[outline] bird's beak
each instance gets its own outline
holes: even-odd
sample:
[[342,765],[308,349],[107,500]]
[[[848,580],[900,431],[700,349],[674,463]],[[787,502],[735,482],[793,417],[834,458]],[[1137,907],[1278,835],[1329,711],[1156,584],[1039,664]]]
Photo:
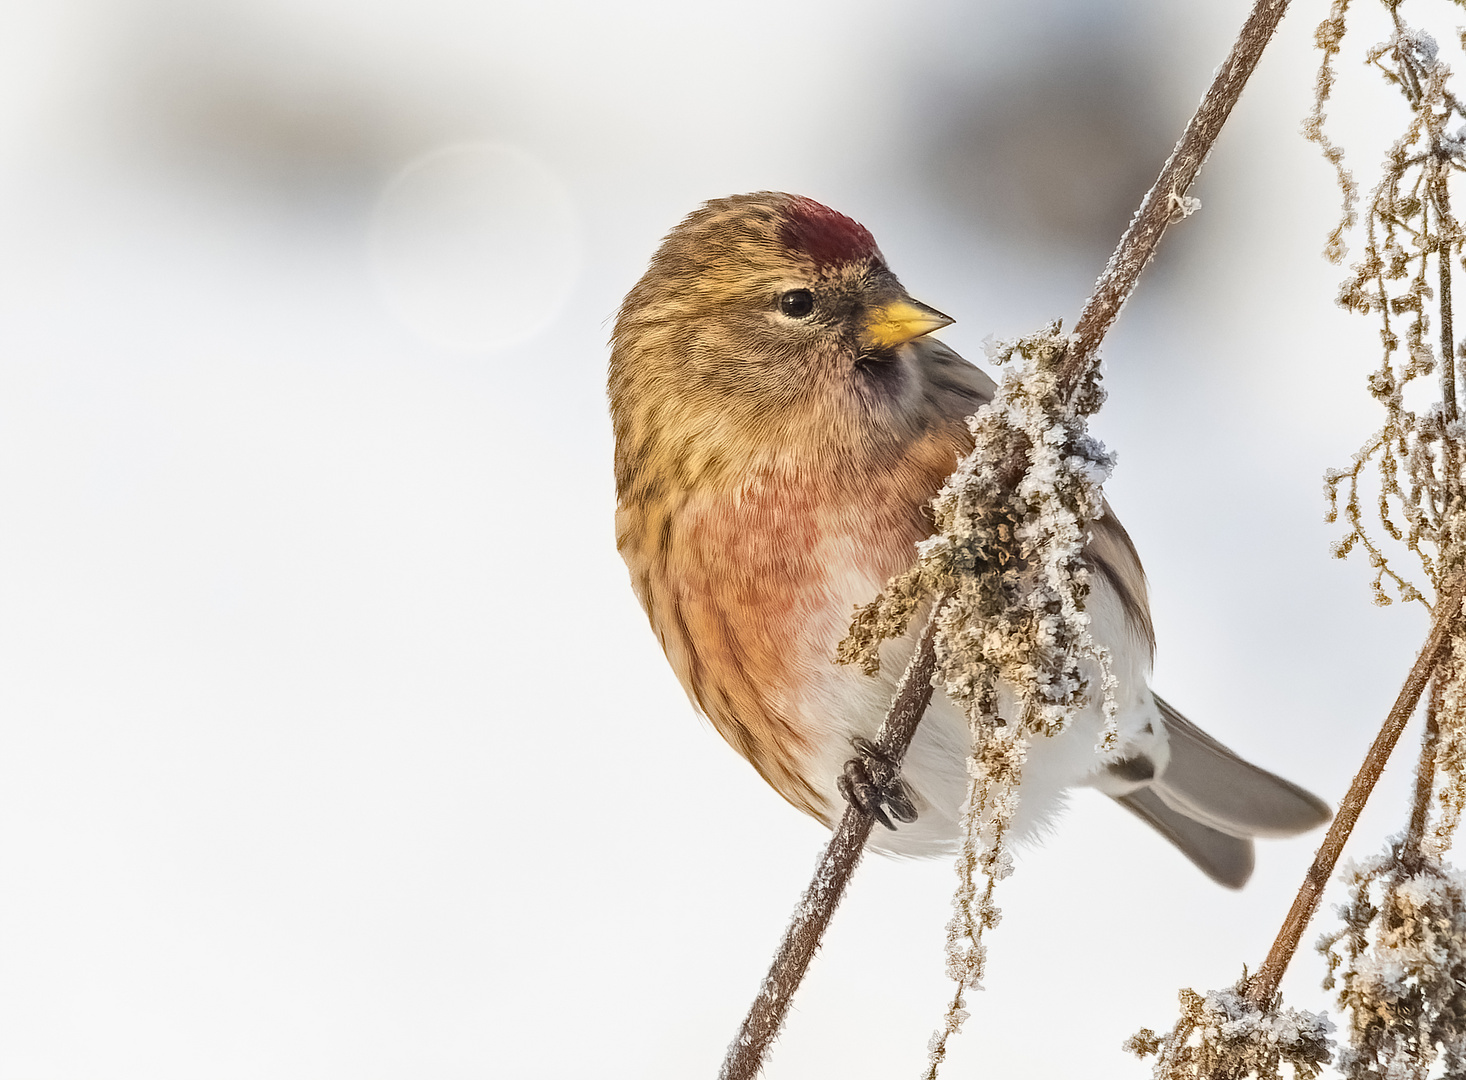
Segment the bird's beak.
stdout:
[[864,342],[868,348],[889,349],[951,324],[956,320],[905,296],[870,310],[864,324]]

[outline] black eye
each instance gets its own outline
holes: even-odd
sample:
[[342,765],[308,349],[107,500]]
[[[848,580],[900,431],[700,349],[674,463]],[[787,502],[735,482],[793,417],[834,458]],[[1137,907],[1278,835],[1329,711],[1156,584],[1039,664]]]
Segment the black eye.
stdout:
[[800,319],[807,317],[814,311],[814,298],[810,290],[798,289],[784,293],[780,298],[779,303],[780,311],[788,317]]

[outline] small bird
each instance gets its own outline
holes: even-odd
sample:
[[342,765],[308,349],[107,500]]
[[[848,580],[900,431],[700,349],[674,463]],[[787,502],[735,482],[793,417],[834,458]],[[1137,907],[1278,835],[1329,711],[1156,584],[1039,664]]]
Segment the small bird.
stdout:
[[[973,444],[965,420],[994,394],[994,381],[929,334],[954,320],[908,296],[863,225],[807,197],[763,191],[709,201],[669,233],[621,307],[613,331],[608,390],[616,444],[617,541],[636,593],[675,673],[693,702],[728,742],[792,805],[832,827],[844,808],[846,763],[876,736],[915,638],[890,643],[877,677],[832,662],[854,610],[915,561],[915,544],[932,534],[931,498]],[[1145,820],[1215,881],[1236,889],[1252,874],[1254,837],[1296,835],[1328,820],[1331,810],[1314,795],[1237,757],[1149,690],[1154,637],[1144,573],[1129,536],[1106,505],[1084,549],[1093,572],[1088,604],[1093,637],[1111,653],[1119,711],[1117,748],[1100,755],[1101,706],[1092,701],[1060,736],[1037,740],[1028,753],[1013,834],[1022,839],[1051,825],[1070,787],[1094,786]],[[954,850],[967,783],[968,727],[962,711],[938,691],[903,762],[904,794],[889,804],[900,825],[873,833],[871,847],[900,855],[932,855]]]

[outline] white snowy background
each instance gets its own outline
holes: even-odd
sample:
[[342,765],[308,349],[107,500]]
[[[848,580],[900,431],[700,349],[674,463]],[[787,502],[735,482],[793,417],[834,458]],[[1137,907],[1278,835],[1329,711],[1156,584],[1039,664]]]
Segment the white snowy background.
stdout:
[[[646,627],[612,543],[611,445],[602,385],[610,317],[663,233],[704,198],[767,187],[809,194],[866,222],[915,296],[959,318],[944,338],[971,357],[984,340],[1069,320],[1241,22],[1247,2],[813,3],[548,0],[21,0],[0,10],[0,1080],[712,1077],[825,839],[695,717]],[[1338,205],[1329,169],[1298,134],[1313,84],[1315,4],[1292,13],[1220,141],[1198,190],[1204,210],[1177,228],[1105,348],[1111,400],[1096,426],[1121,459],[1109,493],[1147,562],[1160,641],[1155,686],[1228,745],[1337,800],[1424,636],[1423,611],[1369,605],[1366,566],[1329,560],[1320,474],[1348,457],[1378,421],[1362,387],[1377,335],[1331,305],[1341,273],[1318,255]],[[1137,1027],[1170,1024],[1177,987],[1219,988],[1264,955],[1319,837],[1263,845],[1248,889],[1224,892],[1103,796],[1080,794],[1060,829],[1003,884],[988,983],[943,1075],[1141,1077],[1149,1071],[1118,1048]],[[769,1063],[769,1078],[913,1076],[951,988],[941,972],[950,866],[872,858],[860,871]],[[1336,114],[1361,174],[1375,162],[1399,108],[1354,61]],[[1365,855],[1402,822],[1413,728],[1350,850]],[[1305,951],[1283,985],[1291,1004],[1320,1007],[1322,961]]]

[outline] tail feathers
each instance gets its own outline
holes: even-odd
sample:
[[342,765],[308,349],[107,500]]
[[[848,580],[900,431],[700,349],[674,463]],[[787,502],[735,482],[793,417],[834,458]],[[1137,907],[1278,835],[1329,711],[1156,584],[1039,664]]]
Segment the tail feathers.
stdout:
[[1170,841],[1200,869],[1218,883],[1233,889],[1241,888],[1251,876],[1254,864],[1254,852],[1252,840],[1220,831],[1175,810],[1159,797],[1153,789],[1146,787],[1116,798],[1119,803],[1139,816]]
[[1131,781],[1149,779],[1149,783],[1111,796],[1157,830],[1215,882],[1238,889],[1250,878],[1254,863],[1253,837],[1285,837],[1308,831],[1328,821],[1333,814],[1327,804],[1300,787],[1244,760],[1195,726],[1160,697],[1155,697],[1167,735],[1170,756],[1163,771],[1152,778],[1126,775],[1122,779]]
[[1302,788],[1248,762],[1206,734],[1157,695],[1156,699],[1167,732],[1171,759],[1151,786],[1151,791],[1172,810],[1211,829],[1239,837],[1285,837],[1308,831],[1328,821],[1333,814],[1327,804]]

